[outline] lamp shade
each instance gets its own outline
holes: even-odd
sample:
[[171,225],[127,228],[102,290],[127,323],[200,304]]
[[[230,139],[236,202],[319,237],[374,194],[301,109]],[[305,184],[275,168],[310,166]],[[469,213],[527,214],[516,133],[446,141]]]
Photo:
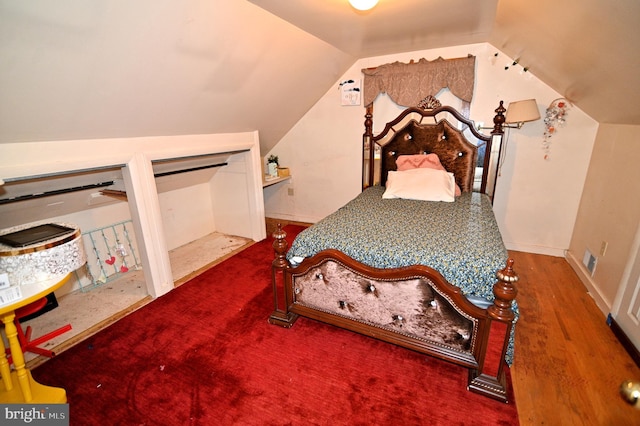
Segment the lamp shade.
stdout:
[[352,6],[353,7],[358,10],[364,11],[372,9],[378,2],[378,0],[349,0],[349,2]]
[[505,118],[505,122],[508,124],[517,123],[523,123],[540,119],[540,115],[535,98],[521,101],[511,102],[508,107]]

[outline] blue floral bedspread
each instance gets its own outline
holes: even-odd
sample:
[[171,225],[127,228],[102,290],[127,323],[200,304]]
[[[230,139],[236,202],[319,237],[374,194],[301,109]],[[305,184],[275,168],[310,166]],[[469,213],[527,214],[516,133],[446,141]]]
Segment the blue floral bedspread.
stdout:
[[362,263],[376,268],[392,268],[419,264],[429,266],[437,270],[451,283],[461,288],[465,295],[471,295],[493,300],[493,286],[496,281],[495,272],[505,267],[508,255],[498,228],[489,198],[479,193],[464,193],[453,202],[431,202],[397,199],[382,199],[383,187],[375,186],[367,189],[346,205],[298,235],[287,255],[289,260],[295,257],[309,257],[325,249],[334,248]]
[[[298,235],[287,254],[287,259],[295,263],[326,249],[337,249],[361,263],[378,268],[392,268],[419,264],[435,268],[451,283],[461,288],[462,292],[471,299],[480,298],[490,301],[494,299],[493,286],[497,280],[495,272],[505,267],[508,254],[499,231],[489,198],[481,193],[464,193],[453,202],[430,202],[400,199],[381,199],[385,187],[375,186],[367,189],[341,208]],[[507,363],[511,364],[513,355],[514,327],[506,357]],[[514,301],[514,309],[517,321],[519,314],[517,305]]]

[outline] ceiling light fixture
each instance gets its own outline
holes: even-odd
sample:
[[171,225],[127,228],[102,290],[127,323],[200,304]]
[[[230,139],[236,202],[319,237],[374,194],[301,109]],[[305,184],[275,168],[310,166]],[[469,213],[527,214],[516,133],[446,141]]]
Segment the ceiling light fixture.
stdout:
[[378,0],[348,0],[351,5],[351,6],[358,10],[362,11],[366,11],[372,9],[378,2]]

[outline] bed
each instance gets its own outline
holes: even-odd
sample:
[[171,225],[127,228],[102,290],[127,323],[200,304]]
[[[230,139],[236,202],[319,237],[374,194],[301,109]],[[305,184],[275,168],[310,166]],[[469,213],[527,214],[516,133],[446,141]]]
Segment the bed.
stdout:
[[[468,390],[502,401],[509,401],[504,367],[512,362],[515,324],[518,317],[515,283],[518,279],[501,238],[492,208],[505,112],[502,101],[497,109],[491,134],[483,135],[458,111],[430,99],[415,107],[406,109],[374,136],[372,106],[367,107],[363,140],[363,192],[337,211],[300,233],[289,249],[282,227],[273,234],[275,255],[272,265],[274,308],[268,322],[288,328],[301,316],[320,321],[452,362],[469,370]],[[424,180],[438,181],[435,189],[423,189],[432,186]]]

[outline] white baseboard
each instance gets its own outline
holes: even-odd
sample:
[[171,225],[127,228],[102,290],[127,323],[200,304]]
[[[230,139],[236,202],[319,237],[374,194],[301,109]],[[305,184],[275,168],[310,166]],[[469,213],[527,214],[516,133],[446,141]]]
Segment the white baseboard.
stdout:
[[576,273],[581,281],[585,286],[589,294],[594,300],[599,309],[601,310],[605,317],[611,312],[612,305],[601,293],[596,283],[591,276],[580,260],[575,258],[571,252],[567,251],[565,258],[569,264]]
[[275,219],[279,219],[289,221],[314,224],[323,218],[308,217],[304,216],[297,216],[284,213],[269,212],[265,214],[267,218]]
[[537,254],[548,255],[556,257],[565,257],[565,253],[566,249],[562,248],[557,248],[541,246],[533,245],[520,244],[511,242],[504,242],[507,250],[517,251]]

